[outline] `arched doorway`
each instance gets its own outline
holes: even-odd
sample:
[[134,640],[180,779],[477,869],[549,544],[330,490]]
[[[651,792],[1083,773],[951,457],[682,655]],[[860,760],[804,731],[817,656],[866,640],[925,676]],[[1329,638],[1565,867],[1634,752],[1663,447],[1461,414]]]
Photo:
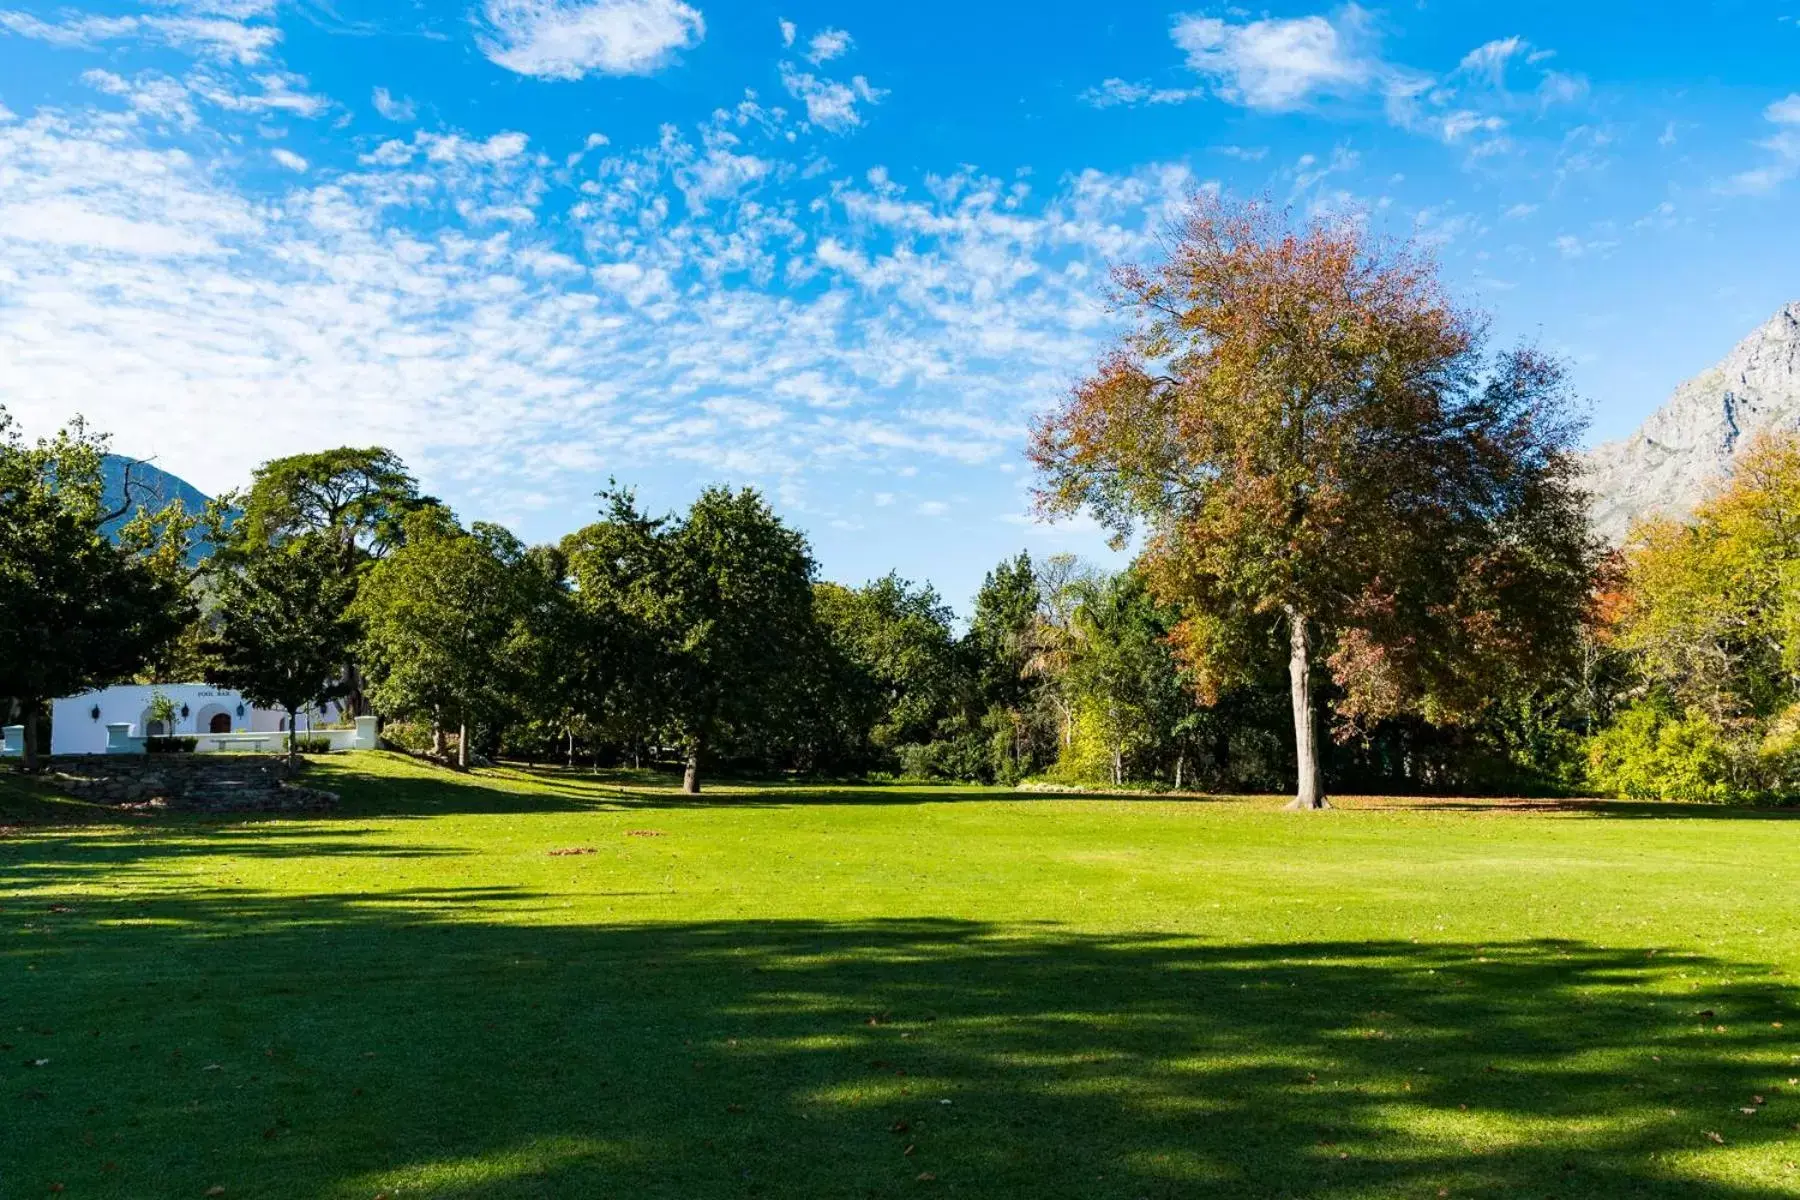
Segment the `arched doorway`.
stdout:
[[140,715],[138,724],[139,736],[148,737],[162,737],[169,735],[169,727],[162,721],[158,720],[153,717],[150,710],[146,708]]
[[193,728],[196,733],[211,733],[215,734],[230,733],[232,729],[232,719],[230,711],[224,704],[212,703],[201,707],[195,715]]

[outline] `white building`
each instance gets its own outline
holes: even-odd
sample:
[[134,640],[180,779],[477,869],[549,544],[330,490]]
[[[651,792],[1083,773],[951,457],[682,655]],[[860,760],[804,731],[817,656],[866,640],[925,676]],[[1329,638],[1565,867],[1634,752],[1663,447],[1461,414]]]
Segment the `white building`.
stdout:
[[[51,754],[72,755],[142,752],[145,737],[163,736],[197,737],[199,751],[279,748],[289,720],[285,711],[258,708],[232,689],[197,684],[119,685],[56,700],[52,705]],[[364,717],[348,723],[340,704],[329,702],[321,708],[300,712],[296,725],[302,735],[329,736],[334,749],[374,749],[376,744],[375,717]],[[174,719],[166,724],[152,716],[152,704],[157,696],[165,696],[174,707]],[[22,729],[11,725],[5,729],[4,753],[17,754],[22,740]],[[324,730],[319,726],[348,724],[347,728]]]

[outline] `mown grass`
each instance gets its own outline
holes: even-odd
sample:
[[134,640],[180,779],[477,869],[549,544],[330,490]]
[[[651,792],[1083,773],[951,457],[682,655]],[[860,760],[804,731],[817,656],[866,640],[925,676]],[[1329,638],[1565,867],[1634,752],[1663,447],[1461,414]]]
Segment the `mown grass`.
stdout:
[[1755,1198],[1800,1195],[1800,937],[1791,913],[1800,875],[1800,823],[1732,810],[1612,804],[1572,808],[1365,800],[1321,816],[1278,812],[1279,800],[1086,800],[956,788],[721,788],[693,802],[648,778],[507,769],[461,777],[388,755],[330,759],[313,770],[345,799],[330,818],[101,822],[103,813],[0,781],[0,1196],[227,1197],[880,1197],[1473,1196]]

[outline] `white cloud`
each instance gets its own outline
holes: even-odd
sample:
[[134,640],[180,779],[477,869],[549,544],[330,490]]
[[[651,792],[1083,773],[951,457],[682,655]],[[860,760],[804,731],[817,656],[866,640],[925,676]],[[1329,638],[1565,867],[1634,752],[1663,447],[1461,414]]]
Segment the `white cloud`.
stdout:
[[228,6],[222,13],[219,6],[192,7],[188,15],[103,16],[65,12],[59,21],[47,21],[22,11],[0,10],[0,30],[65,48],[91,49],[109,41],[141,36],[204,57],[246,65],[260,63],[281,39],[280,29],[271,25],[250,25],[232,14],[241,12],[246,16],[263,15],[267,10],[259,6]]
[[1459,69],[1465,73],[1485,79],[1492,87],[1504,87],[1507,66],[1513,58],[1527,52],[1530,44],[1516,35],[1502,39],[1491,40],[1466,54],[1459,64]]
[[697,45],[704,38],[705,24],[700,11],[678,0],[484,0],[483,27],[478,39],[485,55],[497,64],[518,73],[546,79],[576,80],[591,72],[615,75],[647,75],[667,65],[678,51]]
[[916,507],[915,511],[918,515],[928,517],[941,517],[947,515],[950,511],[951,506],[946,502],[933,500],[919,503]]
[[1553,240],[1552,245],[1564,259],[1578,259],[1597,254],[1602,254],[1618,246],[1617,241],[1600,239],[1588,240],[1574,235],[1564,234]]
[[1187,15],[1177,18],[1171,34],[1177,46],[1186,52],[1189,68],[1212,81],[1219,95],[1228,101],[1264,111],[1288,111],[1305,106],[1317,97],[1354,95],[1368,90],[1381,76],[1385,67],[1370,49],[1369,15],[1355,4],[1347,5],[1332,19],[1317,15],[1291,19],[1268,18],[1237,24],[1211,16]]
[[189,91],[182,83],[170,77],[153,72],[142,73],[130,80],[105,70],[91,69],[82,73],[81,80],[97,90],[124,100],[132,112],[140,117],[166,121],[182,129],[192,129],[200,119],[190,99]]
[[403,122],[412,121],[416,115],[416,105],[409,97],[394,97],[387,88],[378,86],[372,90],[372,103],[378,114],[390,121]]
[[779,25],[783,48],[789,48],[793,46],[797,35],[797,28],[794,22],[781,18]]
[[1082,102],[1098,108],[1144,104],[1173,104],[1203,97],[1206,93],[1201,89],[1157,88],[1145,82],[1133,82],[1118,78],[1108,78],[1096,87],[1085,90],[1079,98]]
[[1765,120],[1777,128],[1773,135],[1756,144],[1771,156],[1764,165],[1741,172],[1719,185],[1719,190],[1728,194],[1749,195],[1766,195],[1775,193],[1786,183],[1800,174],[1800,93],[1795,93],[1769,104],[1763,114]]
[[[845,495],[936,463],[993,464],[1015,455],[1027,412],[1067,387],[1112,327],[1102,294],[1108,263],[1143,255],[1196,180],[1171,163],[1119,175],[1092,171],[1044,184],[965,169],[906,186],[879,169],[839,178],[806,139],[855,125],[880,93],[859,76],[844,84],[791,69],[805,116],[745,99],[688,131],[665,126],[647,145],[619,147],[597,134],[546,147],[518,132],[397,131],[343,170],[321,171],[283,143],[271,118],[343,112],[278,63],[251,68],[209,59],[183,77],[91,70],[85,104],[0,123],[0,396],[37,433],[83,410],[133,452],[152,453],[208,489],[236,485],[256,462],[299,447],[349,441],[393,444],[435,485],[498,512],[586,501],[595,470],[686,463],[700,478],[734,477],[771,486],[835,472]],[[254,421],[194,421],[195,413],[255,411]],[[295,172],[271,187],[269,163]]]
[[876,104],[886,95],[886,91],[872,87],[864,76],[856,75],[847,83],[820,77],[801,71],[785,61],[780,68],[780,78],[789,94],[803,102],[810,123],[832,132],[844,132],[861,124],[862,117],[857,107],[859,103]]
[[804,57],[815,65],[819,65],[841,56],[853,46],[853,39],[846,31],[834,28],[826,28],[813,35],[808,44],[808,50]]

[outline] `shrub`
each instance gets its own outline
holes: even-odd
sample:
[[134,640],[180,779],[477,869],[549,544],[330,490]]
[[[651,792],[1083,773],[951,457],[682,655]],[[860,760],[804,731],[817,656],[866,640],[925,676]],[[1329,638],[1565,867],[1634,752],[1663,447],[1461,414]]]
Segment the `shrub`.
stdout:
[[295,751],[301,754],[323,754],[331,752],[332,747],[330,737],[317,737],[299,736],[293,739]]
[[913,780],[985,781],[989,776],[991,766],[989,741],[977,731],[953,738],[924,743],[909,743],[896,748],[901,778]]
[[145,752],[153,754],[178,753],[191,753],[195,751],[198,739],[190,736],[161,736],[145,738]]
[[382,727],[381,736],[384,742],[403,751],[414,754],[428,754],[432,748],[432,731],[426,723],[403,721],[389,721]]
[[1588,778],[1597,790],[1623,798],[1718,802],[1742,801],[1754,798],[1759,791],[1749,773],[1745,754],[1711,718],[1699,711],[1676,712],[1667,702],[1642,701],[1622,711],[1607,728],[1590,740],[1588,747]]

